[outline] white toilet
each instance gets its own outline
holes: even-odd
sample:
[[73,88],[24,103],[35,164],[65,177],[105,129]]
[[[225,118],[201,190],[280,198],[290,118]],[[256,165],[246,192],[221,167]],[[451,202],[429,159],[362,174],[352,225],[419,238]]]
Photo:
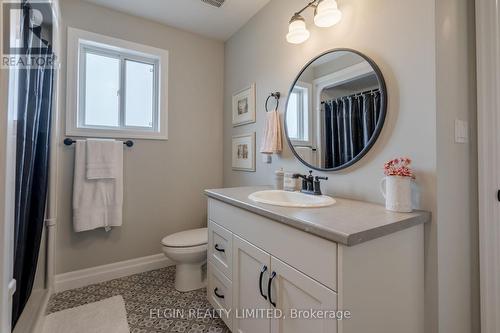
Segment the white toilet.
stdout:
[[178,291],[185,292],[202,288],[206,286],[206,270],[208,233],[207,228],[202,228],[198,229],[194,229],[181,232],[170,235],[162,239],[162,250],[166,256],[176,263],[175,287]]

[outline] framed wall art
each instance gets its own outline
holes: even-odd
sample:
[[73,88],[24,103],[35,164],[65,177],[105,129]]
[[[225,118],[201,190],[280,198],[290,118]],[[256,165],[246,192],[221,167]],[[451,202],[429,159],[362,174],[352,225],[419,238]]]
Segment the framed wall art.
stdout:
[[256,146],[255,131],[254,133],[235,136],[233,136],[232,141],[232,169],[235,170],[244,171],[255,172],[256,168],[255,167]]
[[237,92],[233,95],[232,102],[232,121],[233,127],[251,123],[254,123],[256,120],[256,103],[255,84],[253,84],[249,87],[244,89]]

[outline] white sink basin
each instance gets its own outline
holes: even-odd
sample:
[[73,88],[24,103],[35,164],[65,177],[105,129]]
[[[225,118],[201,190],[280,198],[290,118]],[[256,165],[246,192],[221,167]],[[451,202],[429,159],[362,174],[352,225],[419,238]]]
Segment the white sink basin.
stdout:
[[314,208],[330,206],[336,203],[335,199],[328,196],[320,195],[322,196],[305,194],[300,192],[291,192],[279,190],[267,190],[263,191],[260,191],[250,194],[248,198],[256,202],[278,206],[291,207]]

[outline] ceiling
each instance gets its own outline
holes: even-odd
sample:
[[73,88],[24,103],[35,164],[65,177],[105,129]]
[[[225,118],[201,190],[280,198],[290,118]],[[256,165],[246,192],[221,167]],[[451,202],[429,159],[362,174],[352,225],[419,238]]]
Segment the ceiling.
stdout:
[[222,7],[218,8],[205,3],[200,0],[91,0],[86,1],[133,15],[159,22],[164,24],[224,41],[228,39],[244,25],[253,16],[271,0],[226,0]]

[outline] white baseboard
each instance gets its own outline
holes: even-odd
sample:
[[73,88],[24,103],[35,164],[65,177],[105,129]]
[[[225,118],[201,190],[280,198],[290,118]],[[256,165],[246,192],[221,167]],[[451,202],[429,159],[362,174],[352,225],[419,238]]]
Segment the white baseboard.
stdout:
[[125,261],[69,272],[55,275],[55,292],[59,292],[82,287],[89,285],[127,276],[151,270],[159,269],[165,267],[174,265],[175,264],[162,253],[155,255],[133,259]]

